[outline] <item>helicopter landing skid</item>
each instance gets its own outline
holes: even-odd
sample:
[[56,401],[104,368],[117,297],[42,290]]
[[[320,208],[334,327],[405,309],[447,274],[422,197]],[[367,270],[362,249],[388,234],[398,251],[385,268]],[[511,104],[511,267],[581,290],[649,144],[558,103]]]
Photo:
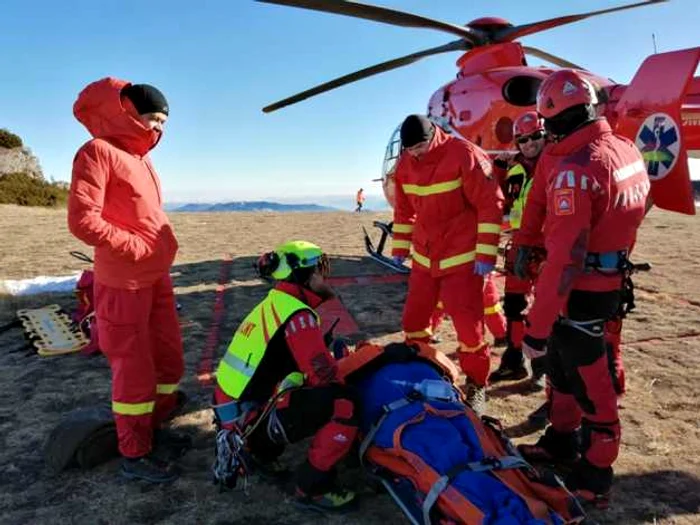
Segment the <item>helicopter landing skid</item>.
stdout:
[[392,236],[392,223],[385,223],[378,221],[374,221],[373,225],[381,230],[381,237],[376,249],[374,246],[367,230],[363,227],[365,247],[370,257],[377,262],[382,265],[389,268],[398,273],[406,274],[410,272],[410,268],[402,264],[397,264],[389,257],[382,254],[388,237]]

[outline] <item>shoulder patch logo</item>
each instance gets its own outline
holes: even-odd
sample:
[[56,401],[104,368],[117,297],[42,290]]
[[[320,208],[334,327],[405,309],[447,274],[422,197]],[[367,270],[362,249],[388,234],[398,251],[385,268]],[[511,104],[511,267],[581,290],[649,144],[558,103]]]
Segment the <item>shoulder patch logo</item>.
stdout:
[[553,198],[553,211],[555,215],[560,216],[572,215],[575,212],[574,197],[573,189],[559,189],[554,191]]

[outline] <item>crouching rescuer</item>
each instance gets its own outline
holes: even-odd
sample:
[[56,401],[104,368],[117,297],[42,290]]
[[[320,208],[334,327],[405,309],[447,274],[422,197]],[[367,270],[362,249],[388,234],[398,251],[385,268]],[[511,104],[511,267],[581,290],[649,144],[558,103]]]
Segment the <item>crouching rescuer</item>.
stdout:
[[318,246],[304,241],[291,241],[260,257],[256,265],[259,276],[277,281],[275,286],[241,323],[217,369],[213,406],[217,428],[217,457],[214,467],[214,475],[217,481],[230,487],[235,486],[239,474],[245,476],[253,465],[264,475],[278,475],[283,473],[276,461],[288,444],[313,436],[306,461],[297,469],[295,503],[301,506],[327,510],[344,510],[355,501],[355,493],[337,488],[334,468],[349,452],[357,434],[354,394],[338,381],[336,361],[327,346],[315,308],[334,294],[325,280],[329,272],[328,259]]

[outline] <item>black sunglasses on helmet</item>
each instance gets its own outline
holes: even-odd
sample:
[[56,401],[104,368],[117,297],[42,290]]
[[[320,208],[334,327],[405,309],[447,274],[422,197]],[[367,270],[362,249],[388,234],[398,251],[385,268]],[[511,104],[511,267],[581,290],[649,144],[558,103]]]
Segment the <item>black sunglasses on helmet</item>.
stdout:
[[520,136],[515,141],[519,144],[524,144],[528,142],[530,140],[539,140],[545,137],[545,132],[543,131],[537,131],[529,135]]

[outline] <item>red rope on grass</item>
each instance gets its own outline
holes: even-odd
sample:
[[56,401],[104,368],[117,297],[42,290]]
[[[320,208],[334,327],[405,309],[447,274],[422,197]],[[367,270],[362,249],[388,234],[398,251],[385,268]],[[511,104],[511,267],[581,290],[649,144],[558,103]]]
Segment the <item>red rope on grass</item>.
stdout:
[[215,350],[218,344],[220,328],[225,311],[224,293],[226,284],[229,280],[231,265],[233,258],[231,254],[225,254],[222,260],[220,268],[219,282],[216,288],[215,300],[212,315],[212,320],[205,345],[201,352],[197,372],[197,378],[201,386],[206,387],[211,386],[214,378],[213,369],[213,362]]

